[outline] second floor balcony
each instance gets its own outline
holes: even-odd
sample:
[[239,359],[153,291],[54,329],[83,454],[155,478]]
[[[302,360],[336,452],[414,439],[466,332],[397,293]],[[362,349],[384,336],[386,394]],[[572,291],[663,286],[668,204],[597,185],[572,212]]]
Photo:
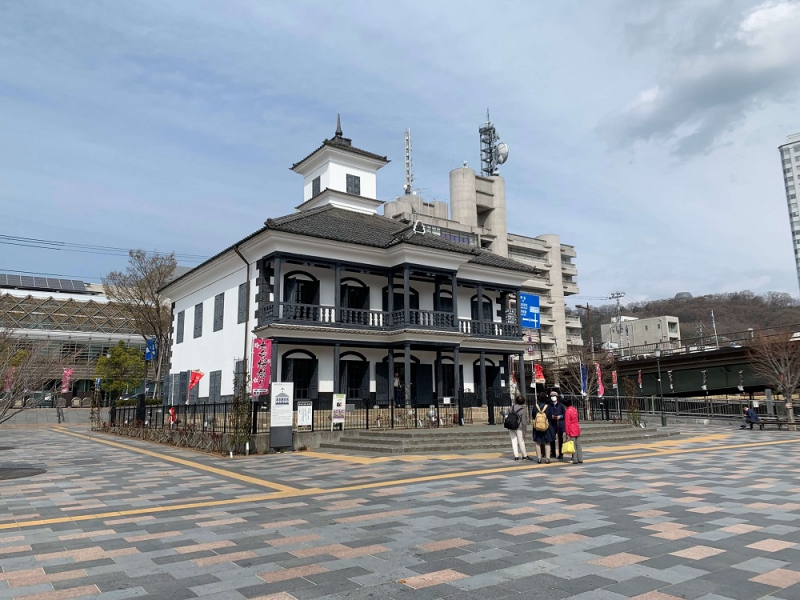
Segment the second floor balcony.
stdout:
[[504,321],[476,318],[459,318],[451,311],[426,310],[417,308],[402,309],[390,311],[371,309],[360,309],[291,302],[269,302],[260,308],[260,323],[265,326],[273,323],[338,327],[357,330],[378,330],[389,331],[401,329],[415,329],[446,332],[455,332],[470,336],[480,337],[518,339],[521,335],[521,330],[516,322]]

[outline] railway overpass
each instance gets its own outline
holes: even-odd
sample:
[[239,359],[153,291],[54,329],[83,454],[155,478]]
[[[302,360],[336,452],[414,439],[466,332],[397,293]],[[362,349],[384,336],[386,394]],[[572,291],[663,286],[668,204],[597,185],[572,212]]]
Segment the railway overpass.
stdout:
[[[658,372],[660,366],[663,396],[694,397],[709,395],[735,395],[759,393],[770,387],[769,383],[755,373],[750,361],[748,348],[759,335],[766,336],[784,334],[788,331],[800,332],[800,324],[756,331],[751,330],[722,335],[717,338],[711,336],[679,342],[655,344],[615,349],[611,351],[616,359],[618,376],[620,380],[620,394],[624,393],[623,379],[627,378],[636,384],[637,394],[643,396],[659,395]],[[638,378],[641,370],[642,388],[638,389]],[[800,343],[800,334],[794,334],[798,339],[796,343]]]

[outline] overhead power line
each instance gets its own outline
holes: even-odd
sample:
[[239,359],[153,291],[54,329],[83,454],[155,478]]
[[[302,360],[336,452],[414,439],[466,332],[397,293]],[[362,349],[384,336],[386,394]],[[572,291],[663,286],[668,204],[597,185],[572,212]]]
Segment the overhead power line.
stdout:
[[[22,247],[72,252],[111,256],[127,256],[131,249],[107,246],[85,244],[25,237],[0,234],[0,244],[12,245]],[[209,256],[183,253],[174,253],[175,258],[179,260],[194,261],[206,260]],[[168,252],[145,251],[149,254],[158,255],[168,255]]]

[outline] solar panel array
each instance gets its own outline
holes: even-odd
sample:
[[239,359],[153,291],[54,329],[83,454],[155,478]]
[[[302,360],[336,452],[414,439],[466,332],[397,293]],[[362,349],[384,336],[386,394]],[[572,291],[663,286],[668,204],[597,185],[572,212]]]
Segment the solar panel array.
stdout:
[[33,290],[55,291],[62,292],[73,292],[86,293],[86,286],[83,281],[66,279],[24,276],[0,273],[0,288],[15,288]]

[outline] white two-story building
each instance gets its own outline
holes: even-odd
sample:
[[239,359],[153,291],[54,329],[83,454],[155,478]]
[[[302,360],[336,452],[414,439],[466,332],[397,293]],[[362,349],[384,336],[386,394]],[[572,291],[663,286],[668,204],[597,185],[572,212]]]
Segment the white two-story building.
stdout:
[[[508,389],[510,356],[520,358],[525,348],[515,307],[517,293],[536,268],[487,251],[428,233],[420,223],[407,224],[378,214],[377,171],[388,162],[387,158],[354,147],[338,126],[335,136],[291,168],[303,178],[303,201],[292,215],[267,220],[263,227],[167,285],[163,292],[174,300],[170,374],[166,383],[167,403],[221,401],[234,394],[235,373],[245,371],[255,337],[272,339],[273,381],[293,381],[296,399],[328,399],[335,393],[346,393],[349,401],[384,405],[394,398],[393,374],[399,375],[402,401],[427,405],[442,397],[459,397],[468,391],[484,402]],[[187,388],[190,370],[204,371],[205,376],[189,395]]]

